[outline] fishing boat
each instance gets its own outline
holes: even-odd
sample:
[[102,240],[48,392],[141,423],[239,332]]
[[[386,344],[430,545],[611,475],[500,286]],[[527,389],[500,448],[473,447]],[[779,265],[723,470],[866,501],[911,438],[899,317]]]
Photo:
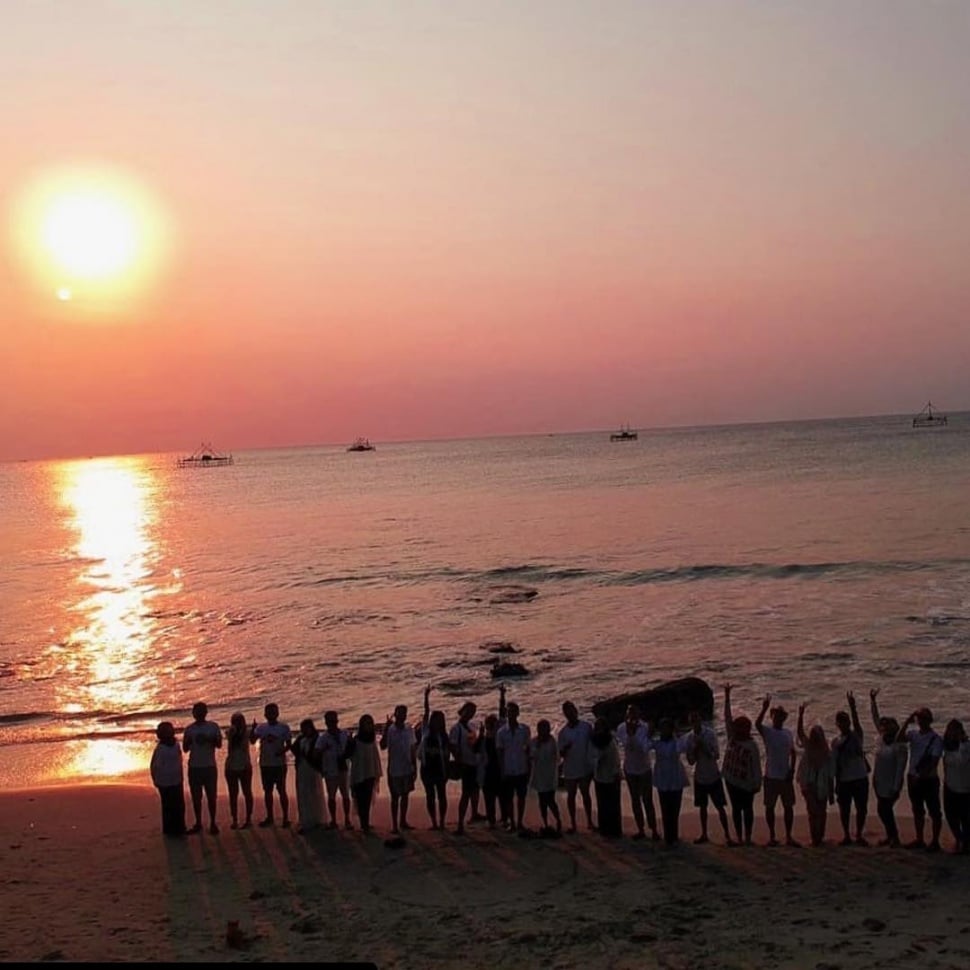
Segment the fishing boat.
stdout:
[[931,402],[928,402],[921,412],[912,419],[912,426],[915,428],[926,428],[943,427],[947,425],[947,416],[934,409]]
[[197,450],[190,455],[177,458],[177,468],[203,468],[227,466],[234,463],[232,454],[218,451],[209,443],[203,443]]
[[610,437],[610,441],[623,441],[638,440],[638,432],[630,429],[628,425],[621,427],[619,431],[611,433]]
[[348,452],[362,452],[375,450],[375,446],[371,443],[369,439],[364,437],[358,437],[347,449]]

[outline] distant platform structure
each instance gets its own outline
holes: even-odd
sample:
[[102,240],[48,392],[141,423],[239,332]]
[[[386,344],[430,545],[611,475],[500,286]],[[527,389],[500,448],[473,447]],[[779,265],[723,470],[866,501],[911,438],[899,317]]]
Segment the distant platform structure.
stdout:
[[638,439],[638,432],[630,429],[629,425],[621,427],[618,431],[611,433],[610,437],[610,441],[629,441]]
[[348,452],[355,452],[374,451],[375,447],[367,437],[358,437],[347,449]]
[[203,443],[197,450],[190,455],[181,457],[177,461],[177,467],[182,468],[204,468],[234,465],[233,454],[218,451],[209,443]]
[[915,428],[924,428],[945,427],[947,424],[947,416],[934,409],[931,402],[928,402],[921,412],[912,419],[912,426]]

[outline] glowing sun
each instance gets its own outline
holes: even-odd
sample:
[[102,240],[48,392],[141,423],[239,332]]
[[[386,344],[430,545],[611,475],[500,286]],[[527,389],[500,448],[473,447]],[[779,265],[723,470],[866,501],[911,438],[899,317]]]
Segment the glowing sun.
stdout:
[[24,192],[14,218],[14,230],[24,262],[44,292],[54,294],[61,303],[127,303],[130,296],[159,274],[166,255],[167,225],[161,210],[146,188],[125,173],[101,166],[58,170],[40,175]]

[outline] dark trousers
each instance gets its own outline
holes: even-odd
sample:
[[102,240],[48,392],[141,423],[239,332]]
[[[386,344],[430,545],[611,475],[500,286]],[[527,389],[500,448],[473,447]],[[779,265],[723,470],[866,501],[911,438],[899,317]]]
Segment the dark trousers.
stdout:
[[892,842],[899,842],[899,833],[894,811],[894,807],[897,800],[898,796],[888,797],[883,797],[877,796],[877,814],[885,829],[887,838]]
[[597,814],[600,834],[607,837],[618,837],[622,835],[622,822],[620,798],[621,786],[619,779],[613,782],[595,782],[595,789],[597,805]]
[[732,817],[736,834],[739,841],[746,841],[751,839],[754,819],[753,805],[755,792],[741,788],[730,783],[725,782],[732,809]]
[[944,785],[943,794],[943,804],[946,820],[954,837],[966,852],[970,843],[970,793],[962,793],[954,791]]
[[664,839],[667,844],[673,844],[679,841],[679,819],[683,795],[683,788],[674,790],[658,790],[658,796],[660,804]]
[[158,787],[161,805],[162,823],[162,834],[174,836],[181,835],[186,833],[185,818],[185,803],[183,785]]
[[370,828],[370,814],[375,784],[376,779],[370,778],[356,784],[352,786],[352,790],[357,806],[358,816],[362,827],[365,831]]

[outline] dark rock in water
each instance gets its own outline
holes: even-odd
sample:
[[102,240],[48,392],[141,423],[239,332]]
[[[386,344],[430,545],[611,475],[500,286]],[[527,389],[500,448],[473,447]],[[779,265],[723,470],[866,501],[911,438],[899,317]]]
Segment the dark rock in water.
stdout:
[[529,672],[525,666],[519,663],[496,661],[491,670],[491,674],[493,678],[528,676]]
[[705,720],[713,720],[714,698],[712,688],[703,680],[694,676],[660,684],[652,689],[618,695],[595,703],[592,709],[596,717],[604,716],[614,728],[624,719],[627,706],[634,704],[640,709],[642,720],[649,721],[654,728],[662,717],[671,717],[679,725],[686,725],[690,710],[698,709]]
[[482,644],[481,648],[492,654],[514,654],[520,652],[511,642],[503,641],[489,641]]
[[538,590],[531,587],[512,585],[510,586],[498,587],[493,590],[489,600],[490,604],[505,604],[526,602],[534,598],[538,595]]

